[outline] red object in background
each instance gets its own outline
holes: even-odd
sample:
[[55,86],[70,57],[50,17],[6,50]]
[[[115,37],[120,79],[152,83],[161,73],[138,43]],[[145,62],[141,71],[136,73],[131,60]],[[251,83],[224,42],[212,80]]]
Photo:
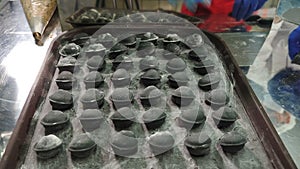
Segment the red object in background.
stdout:
[[198,6],[196,13],[190,12],[184,3],[182,6],[181,12],[184,14],[192,16],[198,16],[196,17],[203,16],[213,14],[227,14],[227,15],[232,12],[233,7],[234,3],[234,0],[212,0],[211,5],[208,7],[204,6],[203,4],[199,3]]
[[226,32],[246,32],[250,30],[252,26],[246,25],[244,21],[237,21],[233,18],[225,14],[212,14],[207,17],[204,22],[197,25],[199,28],[207,31],[215,33]]
[[201,29],[216,33],[219,32],[230,32],[232,28],[240,26],[240,27],[244,27],[245,30],[248,31],[252,28],[250,27],[252,26],[246,25],[244,21],[238,21],[237,22],[235,18],[229,16],[229,15],[232,11],[234,3],[234,0],[212,0],[211,5],[208,7],[204,6],[204,5],[199,3],[197,9],[198,10],[194,13],[190,11],[189,11],[185,4],[182,5],[181,12],[184,14],[191,16],[195,16],[203,19],[206,21],[203,23],[201,23],[197,26]]

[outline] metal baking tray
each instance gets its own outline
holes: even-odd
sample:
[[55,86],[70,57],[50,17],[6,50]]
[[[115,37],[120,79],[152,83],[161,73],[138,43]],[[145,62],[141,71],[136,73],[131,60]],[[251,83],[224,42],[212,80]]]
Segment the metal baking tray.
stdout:
[[[124,16],[137,13],[148,12],[161,12],[175,15],[176,16],[183,18],[196,25],[204,21],[196,17],[185,15],[184,14],[173,11],[160,9],[156,10],[135,10],[115,9],[103,8],[89,7],[85,7],[83,8],[78,10],[73,14],[65,19],[66,22],[71,24],[74,27],[90,26],[99,25],[104,25],[108,23],[109,23],[115,19],[115,16],[119,15]],[[92,10],[90,9],[94,9],[100,13],[106,12],[104,13],[110,13],[112,18],[109,18],[112,20],[102,20],[102,22],[83,23],[84,22],[79,21],[79,18],[87,11]],[[178,23],[181,24],[183,23]]]
[[[49,103],[46,103],[49,93],[53,92],[54,80],[58,73],[56,66],[59,59],[58,50],[61,44],[71,40],[76,35],[83,32],[91,35],[100,28],[97,26],[95,27],[87,27],[74,29],[64,33],[55,39],[51,44],[47,53],[47,56],[33,86],[15,127],[14,131],[8,144],[5,152],[1,160],[0,168],[7,169],[7,168],[11,169],[19,167],[24,163],[28,149],[31,143],[34,131],[37,124],[38,111],[41,109],[49,109],[50,107]],[[266,163],[268,163],[270,168],[281,169],[292,169],[296,168],[294,163],[269,119],[248,83],[246,78],[239,68],[237,64],[225,43],[220,38],[213,34],[204,31],[204,33],[216,48],[225,69],[226,73],[234,87],[234,91],[240,103],[239,105],[244,109],[246,117],[243,117],[249,120],[255,136],[257,136],[257,140],[253,140],[261,145],[261,151],[265,152],[267,159]],[[161,30],[166,29],[171,33],[176,33],[188,29],[185,27],[177,27],[167,28],[163,25],[153,25],[151,30]],[[136,25],[130,30],[134,32],[146,32],[150,29],[148,26]],[[105,29],[118,29],[118,31],[128,32],[128,27],[122,25],[118,27],[108,27]]]

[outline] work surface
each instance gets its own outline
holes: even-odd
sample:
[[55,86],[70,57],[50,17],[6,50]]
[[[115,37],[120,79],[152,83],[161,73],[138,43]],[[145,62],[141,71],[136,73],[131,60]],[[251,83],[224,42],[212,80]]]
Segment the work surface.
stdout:
[[[45,58],[47,50],[51,41],[55,37],[61,33],[59,26],[52,33],[49,38],[42,47],[36,46],[19,1],[14,1],[11,6],[7,4],[0,12],[0,21],[2,24],[0,27],[0,35],[1,39],[0,44],[1,48],[0,53],[0,126],[1,139],[0,148],[2,154],[6,144],[18,118],[30,90]],[[295,147],[299,147],[299,131],[299,122],[295,116],[275,101],[276,106],[271,106],[274,102],[272,97],[265,85],[266,83],[262,84],[255,82],[256,78],[252,77],[255,71],[252,71],[258,67],[251,66],[249,74],[251,80],[250,82],[269,115],[283,141],[286,145],[291,154],[294,159],[300,159],[298,151]],[[260,49],[268,34],[268,30],[261,32],[235,33],[218,33],[227,43],[240,65],[246,68],[254,62],[254,65],[259,64],[259,59],[256,59],[257,54],[264,55]],[[287,39],[288,32],[296,26],[288,24],[282,24],[277,27],[273,27],[275,32],[281,28],[285,30],[284,39]],[[282,69],[278,69],[274,68],[275,65],[281,65],[286,63],[284,58],[279,64],[275,64],[273,58],[267,63],[272,63],[272,68],[278,72]],[[268,74],[270,80],[277,73],[273,72],[272,74]],[[286,51],[286,43],[280,46]],[[272,48],[266,48],[264,51],[272,50]],[[280,52],[280,48],[276,49]],[[278,33],[275,33],[275,38]],[[261,95],[258,93],[264,93]]]

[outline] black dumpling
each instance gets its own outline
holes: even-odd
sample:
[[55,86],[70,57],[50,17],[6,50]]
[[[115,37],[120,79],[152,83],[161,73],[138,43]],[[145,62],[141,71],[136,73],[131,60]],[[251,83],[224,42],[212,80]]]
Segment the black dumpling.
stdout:
[[104,99],[105,95],[102,91],[98,91],[100,90],[93,88],[91,88],[86,90],[80,99],[80,100],[83,105],[83,109],[97,109],[102,107],[104,103]]
[[141,102],[144,107],[149,107],[161,105],[163,93],[156,87],[154,86],[149,86],[147,87],[143,90],[142,91],[140,94],[140,98]]
[[165,50],[167,50],[167,51],[172,53],[178,55],[181,53],[181,47],[178,45],[174,43],[170,43],[165,46]]
[[168,76],[168,80],[169,86],[173,88],[177,88],[181,86],[187,86],[190,79],[189,78],[185,72],[177,72],[173,74]]
[[189,36],[184,40],[184,41],[187,46],[191,48],[199,48],[202,44],[203,46],[203,39],[201,35],[199,34],[193,34]]
[[220,140],[220,144],[224,152],[234,154],[243,149],[243,148],[247,141],[245,137],[242,135],[236,132],[231,132],[223,135]]
[[172,150],[172,149],[174,145],[175,141],[172,135],[168,132],[156,132],[156,133],[151,135],[148,142],[150,146],[152,152],[155,156],[158,155],[162,154],[168,151]]
[[142,74],[140,78],[140,82],[145,86],[152,86],[150,85],[156,86],[160,84],[161,76],[158,70],[154,69],[150,69],[148,70],[144,73]]
[[215,64],[212,60],[208,59],[206,59],[200,62],[195,62],[193,68],[195,72],[201,75],[205,75],[205,74],[213,72],[214,68],[215,68]]
[[99,17],[100,15],[100,13],[95,9],[89,9],[82,14],[85,15],[91,18],[95,19]]
[[199,88],[203,90],[204,91],[208,91],[214,89],[218,87],[219,83],[221,80],[220,74],[216,73],[210,73],[205,75],[199,79],[198,84]]
[[124,88],[116,88],[111,95],[110,98],[113,103],[115,109],[119,109],[123,107],[131,107],[131,105],[133,101],[133,95],[128,88],[122,87]]
[[228,127],[234,123],[238,118],[238,115],[235,109],[231,107],[227,106],[213,113],[212,117],[218,128],[224,128]]
[[131,126],[133,123],[135,119],[135,115],[134,110],[128,107],[123,107],[118,109],[117,109],[110,118],[114,124],[114,126],[117,131],[125,129]]
[[227,92],[225,90],[221,89],[215,89],[207,93],[205,93],[205,103],[211,106],[212,109],[218,109],[224,106],[229,102],[229,98]]
[[197,50],[193,49],[195,50],[190,50],[188,53],[188,58],[193,61],[198,61],[200,62],[206,59],[208,55],[207,53]]
[[100,73],[97,71],[91,71],[93,72],[89,72],[84,78],[84,82],[87,89],[92,88],[97,88],[104,83],[104,78],[101,73]]
[[56,81],[55,79],[57,85],[59,89],[69,90],[72,89],[73,85],[75,85],[76,80],[72,73],[68,71],[64,71],[60,73],[56,79]]
[[110,59],[114,59],[121,54],[123,54],[127,52],[127,47],[124,45],[120,43],[115,44],[109,51],[108,54],[108,58]]
[[100,43],[91,43],[90,45],[89,43],[87,47],[86,45],[85,51],[84,49],[85,54],[87,57],[91,57],[97,55],[103,57],[104,57],[104,56],[106,52],[106,48]]
[[60,89],[54,93],[53,94],[49,96],[49,100],[53,110],[66,110],[72,108],[73,104],[73,99],[72,94],[68,91]]
[[201,132],[199,133],[192,133],[187,136],[184,142],[184,144],[187,148],[189,152],[192,156],[203,156],[209,154],[210,150],[211,142],[212,142],[211,138],[205,133]]
[[156,129],[163,125],[163,122],[164,124],[166,118],[166,114],[164,110],[160,108],[151,108],[144,113],[142,117],[143,121],[145,124],[148,130],[151,130]]
[[111,146],[116,156],[130,156],[136,154],[138,150],[138,141],[135,136],[133,132],[131,131],[126,130],[122,130],[122,131],[115,133],[112,137]]
[[79,117],[80,122],[84,131],[89,132],[91,132],[99,128],[100,128],[101,124],[104,120],[104,113],[97,109],[87,109],[83,111],[82,111],[80,116]]
[[79,22],[84,24],[88,24],[95,23],[96,22],[95,18],[89,17],[88,15],[84,14],[82,15],[78,18],[78,20]]
[[145,56],[154,54],[154,53],[156,49],[155,43],[154,45],[152,42],[141,42],[143,43],[139,43],[139,44],[136,50],[137,50],[136,55],[137,53],[137,56],[141,57],[145,57]]
[[139,37],[142,43],[145,42],[150,42],[155,43],[158,38],[159,37],[154,34],[155,33],[148,32],[146,32],[146,33],[138,35],[138,39]]
[[141,70],[145,70],[153,68],[153,69],[157,69],[159,65],[157,58],[153,56],[146,56],[146,57],[140,60],[139,64],[140,64],[139,66]]
[[168,62],[166,66],[166,70],[170,73],[180,72],[185,70],[187,66],[184,60],[180,58],[174,58],[172,59]]
[[113,64],[112,67],[113,70],[122,69],[129,70],[133,68],[133,61],[131,57],[128,55],[122,54],[118,56],[117,56],[112,63]]
[[93,151],[96,147],[96,143],[85,133],[84,133],[77,135],[73,137],[71,142],[70,143],[68,149],[71,153],[72,158],[85,158],[89,156]]
[[113,18],[114,13],[113,13],[110,11],[108,11],[110,10],[106,11],[105,10],[101,12],[100,15],[102,17],[107,19],[108,20],[112,20]]
[[164,43],[166,44],[173,43],[177,43],[183,40],[176,34],[168,34],[163,40]]
[[68,57],[61,58],[58,63],[57,65],[57,69],[58,68],[60,73],[64,71],[74,72],[75,68],[76,64],[77,66],[77,62],[76,58],[75,58],[71,56],[66,56]]
[[74,43],[69,43],[65,45],[59,50],[59,52],[60,56],[65,57],[70,56],[76,58],[79,56],[81,49],[82,48],[78,45]]
[[180,107],[184,106],[188,106],[189,105],[194,101],[195,97],[196,97],[191,88],[190,88],[186,86],[182,86],[178,88],[172,93],[171,99],[176,105]]
[[48,134],[58,131],[64,128],[65,128],[69,121],[69,116],[61,111],[55,110],[53,110],[49,112],[42,118],[41,123],[44,127],[45,129],[45,133]]
[[203,110],[202,106],[197,106],[192,108],[182,109],[181,113],[178,119],[179,123],[179,126],[188,129],[193,129],[203,125],[205,123],[206,119],[206,117],[204,113],[204,108]]
[[103,33],[105,34],[101,34],[97,37],[96,42],[96,43],[100,43],[105,47],[107,48],[112,47],[116,40],[110,33]]
[[62,151],[62,145],[63,143],[61,139],[56,136],[52,134],[49,134],[49,135],[41,137],[35,144],[33,148],[36,153],[38,158],[43,159],[48,159],[54,157]]
[[121,40],[120,43],[126,46],[132,48],[130,47],[135,47],[136,45],[136,36],[135,35],[131,35],[127,37],[126,38]]
[[103,56],[95,55],[96,56],[92,56],[87,62],[87,66],[90,71],[101,71],[105,66],[105,60]]
[[121,87],[128,86],[130,84],[131,80],[130,74],[129,74],[127,70],[123,69],[117,69],[112,75],[111,80],[114,86],[114,87],[118,88],[116,87]]

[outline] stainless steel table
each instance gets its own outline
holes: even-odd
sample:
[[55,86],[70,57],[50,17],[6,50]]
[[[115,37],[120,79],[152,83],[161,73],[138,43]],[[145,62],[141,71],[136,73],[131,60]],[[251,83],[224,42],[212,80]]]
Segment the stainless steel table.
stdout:
[[1,48],[0,53],[0,137],[0,152],[2,154],[13,129],[28,95],[43,62],[45,58],[48,47],[52,39],[59,33],[61,33],[59,25],[53,30],[43,47],[35,45],[35,42],[19,1],[14,1],[9,5],[5,5],[0,12],[0,44]]

